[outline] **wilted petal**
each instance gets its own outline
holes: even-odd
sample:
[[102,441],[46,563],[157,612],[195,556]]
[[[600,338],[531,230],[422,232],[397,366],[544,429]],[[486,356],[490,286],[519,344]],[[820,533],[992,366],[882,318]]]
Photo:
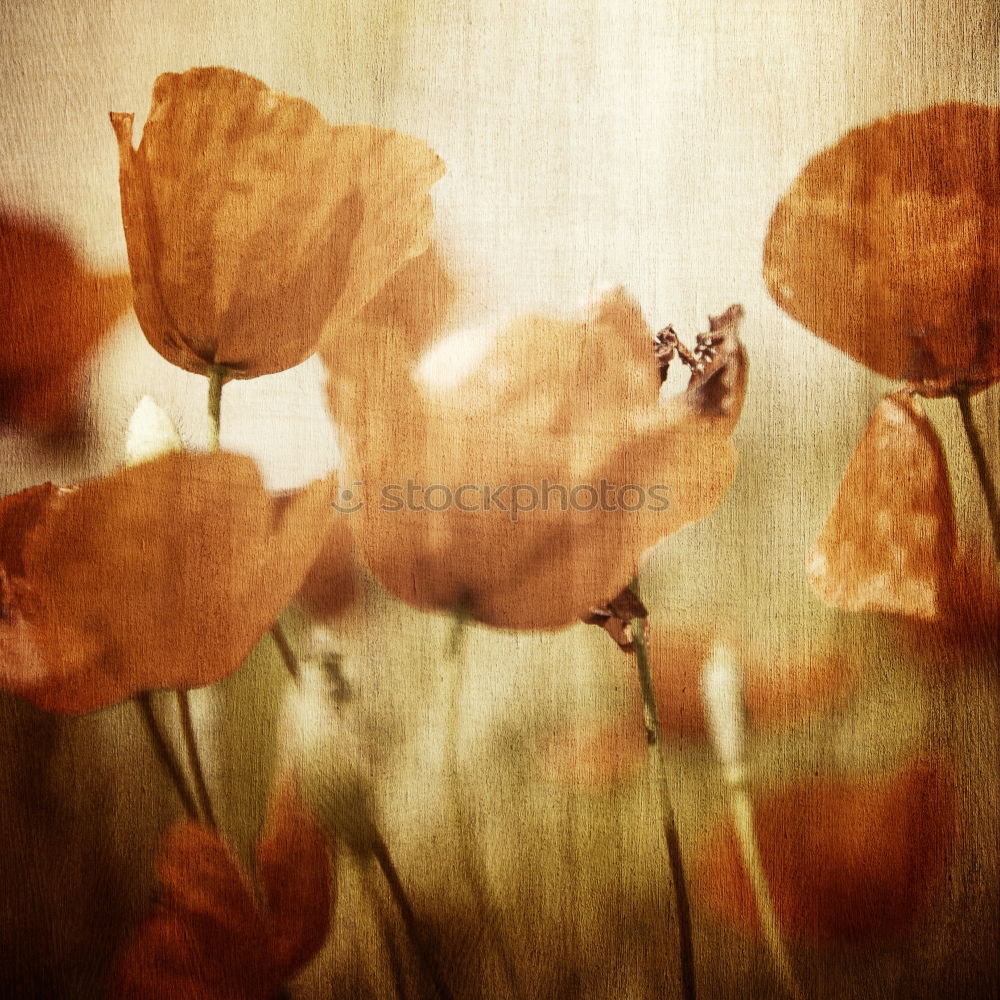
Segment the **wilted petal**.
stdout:
[[71,430],[79,410],[78,385],[84,364],[129,305],[130,291],[127,274],[100,275],[89,272],[64,236],[46,225],[15,215],[0,206],[0,368],[0,423],[10,423],[31,433],[58,434]]
[[122,208],[140,322],[150,344],[174,364],[203,374],[211,364],[224,366],[231,377],[251,377],[285,369],[302,361],[315,350],[328,319],[347,319],[362,309],[402,265],[425,250],[432,213],[428,190],[444,171],[440,161],[422,142],[384,129],[330,126],[309,102],[273,91],[252,76],[213,66],[159,76],[154,87],[152,107],[138,149],[132,149],[132,115],[112,114],[120,148]]
[[996,237],[1000,216],[1000,108],[952,102],[884,119],[854,130],[810,161],[775,209],[764,249],[764,275],[772,295],[785,310],[819,336],[882,375],[926,384],[928,392],[942,392],[959,382],[982,388],[1000,378],[1000,244]]
[[[814,780],[756,800],[756,826],[763,866],[770,884],[779,921],[789,939],[811,943],[875,943],[908,930],[918,918],[940,882],[949,861],[956,830],[955,794],[950,769],[944,764],[917,761],[884,780]],[[704,905],[718,918],[748,932],[759,932],[755,904],[730,822],[722,821],[706,835],[699,849],[691,884]]]
[[808,567],[811,584],[826,603],[852,611],[886,611],[930,620],[940,616],[951,579],[956,541],[955,515],[943,449],[936,433],[913,394],[903,391],[886,396],[876,409],[849,462],[835,504],[822,529]]
[[29,661],[0,661],[0,683],[48,710],[71,713],[87,712],[153,688],[188,688],[216,682],[236,669],[297,590],[323,542],[333,483],[321,481],[290,497],[269,498],[252,460],[224,453],[173,454],[70,488],[39,487],[0,501],[0,579],[6,579],[0,629],[15,634],[18,647],[35,650]]

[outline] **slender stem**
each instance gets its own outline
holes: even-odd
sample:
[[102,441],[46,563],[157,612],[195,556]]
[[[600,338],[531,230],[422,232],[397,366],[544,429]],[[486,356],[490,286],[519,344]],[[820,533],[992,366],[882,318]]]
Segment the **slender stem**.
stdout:
[[440,1000],[453,1000],[451,992],[443,976],[439,965],[429,944],[425,939],[387,847],[381,837],[377,837],[373,846],[373,853],[386,881],[414,949]]
[[458,751],[461,731],[461,711],[465,674],[464,650],[467,626],[470,619],[466,602],[456,609],[448,644],[448,654],[452,669],[445,749],[449,796],[453,817],[460,835],[459,861],[471,891],[480,922],[489,937],[498,958],[511,995],[516,997],[520,992],[517,973],[501,932],[501,923],[491,903],[487,872],[478,853],[466,833],[473,828],[474,822],[464,795]]
[[406,977],[395,929],[386,903],[373,882],[370,868],[366,867],[362,871],[362,885],[372,907],[373,916],[381,934],[396,998],[400,1000],[406,1000]]
[[176,692],[183,735],[191,771],[194,777],[197,794],[205,820],[213,829],[218,829],[218,824],[206,783],[192,718],[188,691],[182,689]]
[[737,838],[754,895],[763,934],[786,990],[794,1000],[801,1000],[804,995],[795,976],[791,962],[781,931],[767,877],[764,871],[754,826],[752,804],[744,780],[729,781],[729,803]]
[[212,364],[209,371],[208,410],[209,424],[209,451],[216,451],[220,449],[221,403],[221,398],[226,372],[224,367]]
[[964,429],[976,468],[981,488],[986,504],[991,530],[996,562],[1000,562],[1000,501],[998,501],[997,488],[992,476],[981,437],[974,421],[968,389],[964,386],[955,389],[954,395],[960,410]]
[[292,679],[298,684],[301,676],[301,672],[297,657],[279,619],[271,627],[270,634]]
[[136,695],[136,702],[151,739],[152,744],[157,757],[173,784],[188,817],[194,820],[199,820],[199,814],[193,797],[187,786],[186,780],[169,744],[160,729],[153,707],[151,693],[143,692]]
[[[658,797],[675,899],[678,925],[682,994],[686,1000],[693,1000],[697,995],[690,910],[677,824],[667,778],[668,770],[645,637],[645,619],[634,619],[632,623],[633,641],[637,671],[642,697],[652,779]],[[632,589],[639,595],[634,583]]]

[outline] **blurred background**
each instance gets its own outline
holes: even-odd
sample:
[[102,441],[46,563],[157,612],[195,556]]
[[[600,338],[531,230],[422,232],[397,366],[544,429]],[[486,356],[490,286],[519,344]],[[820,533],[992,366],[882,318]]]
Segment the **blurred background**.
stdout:
[[[997,991],[997,681],[990,655],[874,618],[827,611],[809,591],[802,569],[856,440],[887,383],[806,333],[770,301],[761,278],[761,245],[774,204],[809,158],[856,124],[942,100],[998,102],[1000,14],[990,0],[833,0],[523,1],[518,4],[408,0],[272,4],[37,1],[0,10],[0,203],[60,227],[92,271],[125,270],[116,149],[107,111],[146,113],[155,76],[199,65],[230,65],[315,104],[329,121],[389,126],[424,138],[445,160],[449,174],[434,187],[435,234],[460,281],[456,323],[475,323],[537,308],[566,311],[609,281],[628,286],[655,329],[671,322],[687,339],[732,302],[743,303],[752,382],[736,441],[742,459],[734,490],[716,514],[660,545],[642,575],[653,627],[665,635],[722,635],[781,705],[754,738],[753,775],[762,794],[808,776],[874,779],[918,759],[946,759],[959,789],[956,845],[928,908],[900,937],[848,949],[804,943],[794,954],[809,994],[824,997],[995,996]],[[299,622],[295,641],[340,654],[353,698],[339,707],[329,755],[359,754],[371,776],[388,843],[461,996],[622,997],[679,996],[655,803],[644,780],[632,664],[599,630],[581,626],[541,636],[467,627],[459,656],[449,654],[450,619],[408,610],[365,580],[358,604],[319,637]],[[10,996],[99,997],[110,955],[148,900],[155,837],[175,813],[130,706],[78,720],[56,720],[0,695],[0,984]],[[147,392],[173,416],[189,446],[205,445],[204,381],[170,366],[150,348],[129,311],[85,368],[85,434],[71,447],[56,447],[14,426],[0,429],[0,492],[101,473],[120,463],[129,414]],[[248,667],[196,703],[226,826],[244,847],[255,838],[279,732],[308,741],[308,714],[290,710],[274,651],[263,646]],[[296,487],[338,465],[336,430],[324,412],[322,368],[315,358],[288,372],[226,387],[221,445],[256,458],[273,489]],[[332,942],[295,988],[302,997],[389,995],[392,965],[377,914],[387,906],[362,862],[346,853],[339,864],[340,897]],[[721,780],[694,721],[699,644],[679,641],[659,655],[659,688],[668,722],[682,844],[692,852],[723,809]],[[707,905],[695,907],[697,965],[706,996],[778,995],[764,951]],[[954,406],[940,400],[927,406],[946,443],[962,528],[975,545],[985,522]],[[998,455],[996,389],[975,400],[991,456]],[[837,664],[816,681],[817,663]]]

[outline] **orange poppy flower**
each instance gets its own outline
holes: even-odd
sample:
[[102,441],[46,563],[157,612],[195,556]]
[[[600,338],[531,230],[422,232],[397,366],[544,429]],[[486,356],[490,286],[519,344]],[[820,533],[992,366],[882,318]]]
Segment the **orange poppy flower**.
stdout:
[[332,481],[318,481],[295,495],[274,498],[265,493],[258,469],[250,459],[226,453],[168,455],[73,487],[39,486],[0,500],[0,684],[47,710],[66,713],[90,712],[149,689],[194,687],[214,683],[237,668],[297,590],[322,545],[333,489]]
[[774,210],[764,248],[764,275],[770,292],[781,307],[823,339],[884,376],[916,383],[925,394],[943,394],[960,383],[979,390],[1000,379],[1000,188],[1000,108],[951,102],[891,117],[854,130],[810,161]]
[[913,392],[903,390],[886,396],[877,407],[850,460],[833,507],[821,531],[808,566],[810,583],[826,603],[853,611],[885,611],[927,620],[938,619],[948,602],[955,575],[956,524],[945,455],[939,439]]
[[[355,385],[353,399],[342,384],[331,383],[331,407],[343,430],[346,474],[356,497],[350,519],[363,559],[390,592],[421,608],[463,608],[483,623],[512,628],[548,628],[571,624],[616,595],[635,574],[641,554],[663,537],[713,510],[734,476],[735,454],[729,439],[742,404],[746,376],[745,359],[735,331],[743,311],[732,311],[718,332],[718,366],[692,379],[690,390],[662,405],[652,334],[634,301],[621,289],[605,294],[579,322],[528,316],[500,330],[468,372],[437,381],[427,374],[436,358],[449,358],[450,341],[440,341],[412,372],[388,357]],[[373,345],[387,340],[385,329],[370,336]]]
[[68,241],[53,228],[0,209],[0,421],[39,435],[58,435],[72,431],[79,415],[78,387],[84,365],[130,303],[130,285],[126,274],[99,274],[88,271]]
[[112,970],[110,996],[151,1000],[273,1000],[280,988],[318,953],[329,931],[332,895],[325,837],[289,786],[277,794],[258,846],[256,872],[263,895],[263,906],[239,861],[215,831],[189,820],[176,825],[163,837],[155,865],[161,893],[154,909],[122,951]]
[[[945,764],[916,760],[889,777],[872,781],[815,779],[759,799],[756,806],[756,826],[762,860],[782,928],[788,939],[809,943],[860,944],[897,936],[911,927],[937,888],[947,868],[956,835],[956,809],[953,777]],[[759,931],[756,909],[737,843],[729,822],[724,819],[706,834],[698,850],[691,884],[704,905],[720,919],[752,933]]]
[[189,371],[206,373],[211,365],[223,366],[230,378],[247,378],[279,371],[300,363],[315,350],[326,324],[356,315],[406,262],[426,249],[432,212],[428,189],[443,173],[442,161],[421,141],[387,130],[357,126],[330,126],[309,102],[271,90],[253,76],[214,66],[158,76],[151,107],[138,150],[132,147],[133,114],[111,114],[120,147],[122,211],[139,321],[150,344],[169,361]]
[[325,534],[317,556],[307,573],[297,594],[298,601],[313,618],[321,622],[330,622],[338,618],[356,604],[360,597],[362,585],[353,552],[354,545],[352,533],[344,515],[338,514],[328,521]]

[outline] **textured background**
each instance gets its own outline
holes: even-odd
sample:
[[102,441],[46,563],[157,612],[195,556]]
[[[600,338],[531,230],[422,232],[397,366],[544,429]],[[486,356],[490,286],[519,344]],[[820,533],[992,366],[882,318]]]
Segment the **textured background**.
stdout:
[[[774,203],[809,157],[857,123],[947,98],[997,103],[999,14],[991,2],[813,0],[426,2],[260,3],[34,2],[0,10],[0,199],[62,224],[94,267],[124,267],[115,146],[107,110],[146,111],[157,73],[219,63],[314,102],[329,120],[392,126],[427,139],[450,169],[434,190],[438,235],[462,280],[461,314],[471,321],[543,305],[565,310],[604,282],[626,283],[655,327],[670,322],[689,334],[734,300],[745,304],[753,383],[737,438],[743,461],[733,494],[713,517],[662,546],[648,571],[648,602],[665,622],[697,628],[708,620],[731,635],[740,651],[780,663],[792,649],[832,642],[864,671],[859,692],[835,712],[759,743],[755,775],[766,786],[795,773],[871,772],[928,747],[955,755],[963,787],[961,851],[932,915],[910,939],[875,952],[795,954],[815,996],[995,996],[997,988],[996,671],[960,662],[930,674],[893,646],[878,622],[826,612],[805,587],[802,567],[851,449],[885,383],[807,334],[770,302],[760,276],[761,244]],[[357,692],[353,720],[377,780],[387,833],[420,906],[444,938],[455,982],[480,983],[481,995],[505,995],[490,937],[455,872],[456,856],[477,855],[525,996],[671,996],[674,939],[664,927],[655,808],[641,780],[589,793],[554,782],[537,747],[558,727],[613,717],[632,696],[623,659],[595,629],[515,636],[473,628],[465,651],[459,735],[446,739],[456,665],[445,661],[449,620],[405,610],[370,587],[363,607],[332,636]],[[173,815],[130,709],[59,723],[4,697],[0,704],[0,980],[10,996],[98,996],[107,956],[146,898],[155,832]],[[194,446],[204,443],[203,382],[171,367],[149,348],[130,314],[91,368],[88,394],[98,433],[84,453],[61,456],[0,430],[0,491],[103,471],[119,462],[128,416],[140,395],[152,391]],[[323,410],[320,366],[313,360],[293,371],[226,389],[222,445],[255,456],[273,487],[298,485],[336,465],[336,435]],[[230,828],[252,840],[279,710],[281,676],[268,661],[197,703]],[[346,861],[334,943],[302,981],[302,996],[380,995],[387,973],[362,876]],[[767,958],[698,912],[696,946],[707,995],[767,995]],[[718,779],[702,746],[676,746],[676,793],[684,843],[691,843],[722,804]],[[948,446],[960,515],[968,522],[983,516],[953,412],[943,403],[928,407]],[[976,402],[996,456],[997,390]]]

